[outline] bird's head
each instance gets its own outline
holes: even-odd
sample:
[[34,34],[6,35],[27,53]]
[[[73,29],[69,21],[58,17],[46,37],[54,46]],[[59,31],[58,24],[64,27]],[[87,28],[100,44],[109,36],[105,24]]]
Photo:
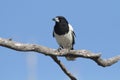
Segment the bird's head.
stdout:
[[68,23],[68,22],[65,17],[61,16],[56,16],[58,17],[53,18],[53,22],[54,21],[57,23]]

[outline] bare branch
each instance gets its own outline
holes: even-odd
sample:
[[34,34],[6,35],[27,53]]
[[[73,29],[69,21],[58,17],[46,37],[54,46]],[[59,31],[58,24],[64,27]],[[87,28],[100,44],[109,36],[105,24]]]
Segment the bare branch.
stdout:
[[72,80],[77,80],[65,67],[61,62],[62,61],[58,60],[59,59],[55,56],[51,56],[51,57],[60,67],[67,76]]
[[94,54],[89,51],[85,50],[71,50],[68,55],[68,52],[65,50],[64,49],[59,52],[55,49],[50,48],[43,46],[42,46],[35,44],[26,44],[13,41],[10,39],[6,39],[0,38],[0,46],[6,47],[17,51],[24,51],[25,52],[32,51],[44,54],[45,55],[61,56],[65,57],[63,56],[72,56],[70,55],[77,57],[92,58],[96,58],[100,57],[100,54]]
[[119,61],[120,59],[120,55],[107,59],[103,59],[99,58],[97,59],[93,59],[97,64],[103,67],[111,66],[113,64]]
[[103,59],[101,58],[101,54],[95,54],[87,50],[70,50],[69,53],[66,49],[65,51],[64,49],[59,52],[55,49],[50,48],[43,46],[42,46],[35,44],[26,44],[13,41],[11,40],[13,39],[6,39],[0,38],[0,46],[6,47],[17,51],[22,51],[26,52],[31,51],[37,52],[45,55],[51,56],[53,60],[57,63],[67,76],[71,78],[71,80],[77,80],[72,74],[68,72],[64,66],[60,61],[61,60],[58,60],[56,56],[66,57],[67,56],[73,56],[78,58],[78,57],[91,59],[92,60],[96,62],[99,66],[105,67],[110,66],[120,60],[120,55],[107,59]]

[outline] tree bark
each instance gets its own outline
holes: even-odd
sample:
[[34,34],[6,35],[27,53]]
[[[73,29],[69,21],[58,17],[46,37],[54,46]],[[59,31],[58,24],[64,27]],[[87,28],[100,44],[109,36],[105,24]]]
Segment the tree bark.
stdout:
[[70,50],[68,53],[68,51],[64,49],[60,51],[59,51],[55,49],[50,48],[43,46],[35,44],[27,44],[13,41],[12,39],[8,39],[0,38],[0,46],[1,46],[11,49],[18,51],[30,52],[31,51],[43,54],[48,56],[52,56],[51,57],[60,67],[65,74],[72,80],[77,80],[65,67],[60,60],[58,60],[57,56],[64,57],[69,56],[73,56],[77,58],[85,58],[90,59],[94,61],[100,66],[105,67],[110,66],[120,60],[120,55],[107,59],[103,59],[101,58],[101,54],[96,54],[91,52],[87,50]]

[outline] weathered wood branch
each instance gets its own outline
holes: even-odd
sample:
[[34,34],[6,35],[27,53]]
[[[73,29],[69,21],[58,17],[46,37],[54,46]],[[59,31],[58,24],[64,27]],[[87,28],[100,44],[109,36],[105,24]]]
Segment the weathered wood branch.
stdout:
[[87,50],[70,50],[68,53],[66,49],[65,51],[64,49],[59,52],[55,49],[50,48],[43,46],[42,46],[35,44],[26,44],[13,41],[11,40],[13,39],[6,39],[0,38],[0,46],[6,47],[17,51],[22,51],[26,52],[31,51],[37,52],[45,55],[51,56],[54,61],[58,64],[67,76],[71,78],[71,80],[78,80],[70,73],[69,73],[62,63],[61,64],[60,60],[58,60],[56,56],[62,56],[60,57],[70,56],[74,56],[78,58],[78,57],[91,59],[91,60],[95,61],[98,65],[103,67],[110,66],[120,60],[120,55],[107,59],[103,59],[101,58],[101,54],[95,54]]
[[65,67],[61,62],[62,61],[58,60],[59,59],[55,56],[51,56],[51,57],[60,67],[65,74],[72,80],[77,80]]

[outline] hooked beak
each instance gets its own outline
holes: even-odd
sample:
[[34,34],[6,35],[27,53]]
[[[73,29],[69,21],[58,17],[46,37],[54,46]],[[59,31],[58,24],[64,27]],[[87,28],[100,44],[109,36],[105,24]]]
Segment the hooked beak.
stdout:
[[56,18],[51,19],[56,22],[59,22],[59,20],[56,16]]
[[54,21],[55,21],[55,18],[51,19]]

